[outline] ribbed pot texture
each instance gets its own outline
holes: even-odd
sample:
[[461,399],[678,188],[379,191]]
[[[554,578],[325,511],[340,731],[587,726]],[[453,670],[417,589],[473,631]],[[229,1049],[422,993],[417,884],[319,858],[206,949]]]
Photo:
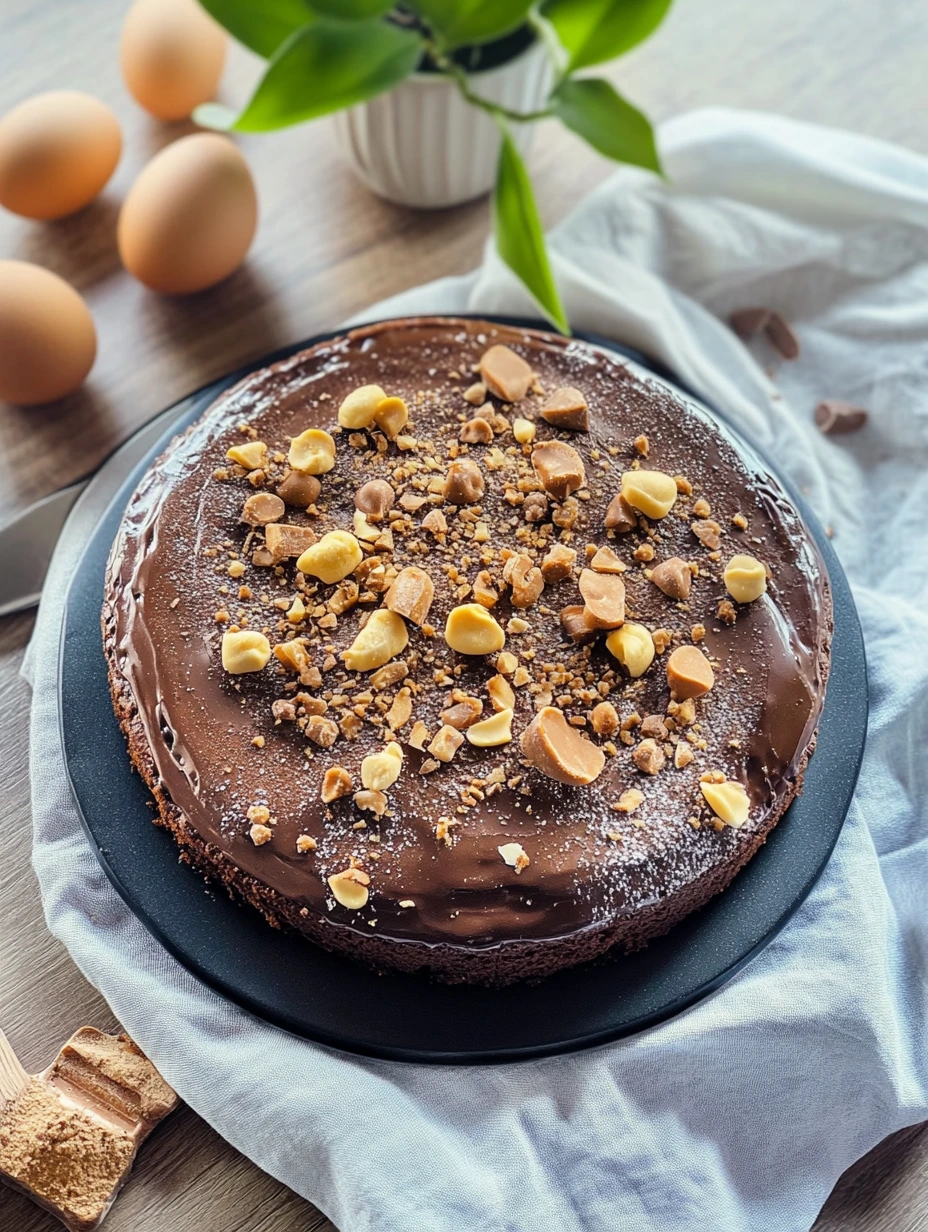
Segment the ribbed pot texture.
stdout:
[[[365,183],[380,196],[397,203],[422,208],[442,208],[466,202],[488,192],[494,181],[501,136],[492,117],[465,101],[454,82],[437,73],[417,73],[392,91],[334,116],[338,143]],[[470,75],[472,89],[482,97],[522,113],[542,108],[551,84],[551,67],[542,45],[535,43],[515,59],[500,67]],[[513,136],[523,153],[531,140],[531,124],[514,124]]]

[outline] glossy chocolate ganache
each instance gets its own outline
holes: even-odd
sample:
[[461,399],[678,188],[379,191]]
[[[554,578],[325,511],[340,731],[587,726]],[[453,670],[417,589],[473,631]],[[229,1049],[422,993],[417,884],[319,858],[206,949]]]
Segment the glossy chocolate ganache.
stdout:
[[252,374],[226,393],[151,467],[128,506],[108,570],[102,625],[114,703],[134,760],[188,861],[281,925],[293,926],[317,942],[385,967],[428,970],[443,979],[502,983],[539,976],[620,946],[638,947],[722,890],[760,845],[799,788],[824,698],[832,620],[827,577],[814,543],[777,482],[702,411],[599,349],[545,333],[448,318],[416,318],[359,329]]

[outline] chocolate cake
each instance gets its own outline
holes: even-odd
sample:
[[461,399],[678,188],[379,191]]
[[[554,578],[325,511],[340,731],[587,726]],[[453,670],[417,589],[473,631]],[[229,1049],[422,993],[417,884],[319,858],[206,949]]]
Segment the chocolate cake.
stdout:
[[595,347],[547,333],[466,320],[417,317],[354,330],[250,375],[218,399],[152,466],[129,503],[109,562],[102,622],[113,700],[131,755],[187,862],[280,925],[381,968],[428,972],[444,980],[501,984],[541,976],[617,947],[639,947],[721,892],[757,850],[799,789],[824,699],[832,621],[828,581],[815,544],[778,482],[707,413]]

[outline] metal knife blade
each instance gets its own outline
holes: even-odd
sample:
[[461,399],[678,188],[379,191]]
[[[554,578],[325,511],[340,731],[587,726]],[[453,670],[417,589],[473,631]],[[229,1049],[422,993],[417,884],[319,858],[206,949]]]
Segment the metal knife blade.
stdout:
[[[43,583],[58,537],[75,503],[94,478],[90,475],[39,500],[0,527],[0,616],[26,609],[38,603]],[[190,408],[194,400],[190,396],[157,415],[118,448],[106,461],[121,460],[127,475],[152,447],[171,424]]]

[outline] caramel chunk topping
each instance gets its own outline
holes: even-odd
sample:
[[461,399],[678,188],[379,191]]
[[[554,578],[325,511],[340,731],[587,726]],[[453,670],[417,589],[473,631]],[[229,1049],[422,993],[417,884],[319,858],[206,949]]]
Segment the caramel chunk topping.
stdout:
[[635,511],[620,491],[611,501],[605,516],[605,529],[613,529],[620,533],[626,533],[634,529],[637,525],[637,517]]
[[464,443],[479,444],[490,444],[494,438],[494,433],[490,424],[483,418],[474,417],[463,424],[459,433],[459,440]]
[[590,784],[600,775],[605,763],[605,755],[602,750],[580,734],[577,729],[569,725],[562,712],[555,707],[547,706],[539,712],[522,734],[521,743],[524,754],[533,766],[548,777],[563,783],[576,786]]
[[525,608],[535,603],[542,593],[545,584],[542,570],[534,565],[530,557],[524,554],[519,554],[509,558],[504,568],[503,579],[512,587],[511,600],[514,607]]
[[509,403],[517,402],[525,397],[534,379],[534,374],[530,365],[508,346],[498,344],[489,348],[482,357],[479,366],[480,376],[487,389],[500,398]]
[[690,645],[683,645],[674,650],[667,660],[667,677],[672,697],[679,701],[698,697],[708,692],[713,686],[715,681],[713,669],[707,658],[697,647]]
[[651,572],[650,579],[663,593],[676,600],[685,600],[689,595],[693,576],[688,564],[679,557],[671,557],[657,565]]
[[315,534],[310,527],[273,523],[265,527],[265,545],[272,558],[270,563],[275,564],[292,557],[299,557],[316,542]]
[[559,618],[567,636],[576,644],[581,645],[593,641],[596,635],[596,628],[586,623],[585,616],[586,608],[582,605],[567,605],[560,610]]
[[570,445],[561,441],[554,440],[542,442],[534,446],[531,457],[533,468],[546,491],[557,500],[565,500],[570,494],[583,486],[586,481],[584,464],[578,452]]
[[384,601],[386,607],[420,626],[425,622],[434,597],[434,587],[431,577],[423,569],[413,566],[407,566],[399,572],[386,594]]
[[591,569],[583,569],[580,575],[579,588],[585,604],[584,618],[588,626],[595,629],[615,629],[624,622],[625,595],[625,586],[621,578],[613,574],[604,574],[595,572]]
[[350,773],[339,765],[333,765],[326,770],[321,788],[320,797],[324,803],[330,803],[337,799],[347,796],[353,791],[353,783]]
[[574,387],[565,386],[554,390],[547,398],[541,411],[542,419],[559,429],[589,432],[589,415],[587,402],[583,394]]

